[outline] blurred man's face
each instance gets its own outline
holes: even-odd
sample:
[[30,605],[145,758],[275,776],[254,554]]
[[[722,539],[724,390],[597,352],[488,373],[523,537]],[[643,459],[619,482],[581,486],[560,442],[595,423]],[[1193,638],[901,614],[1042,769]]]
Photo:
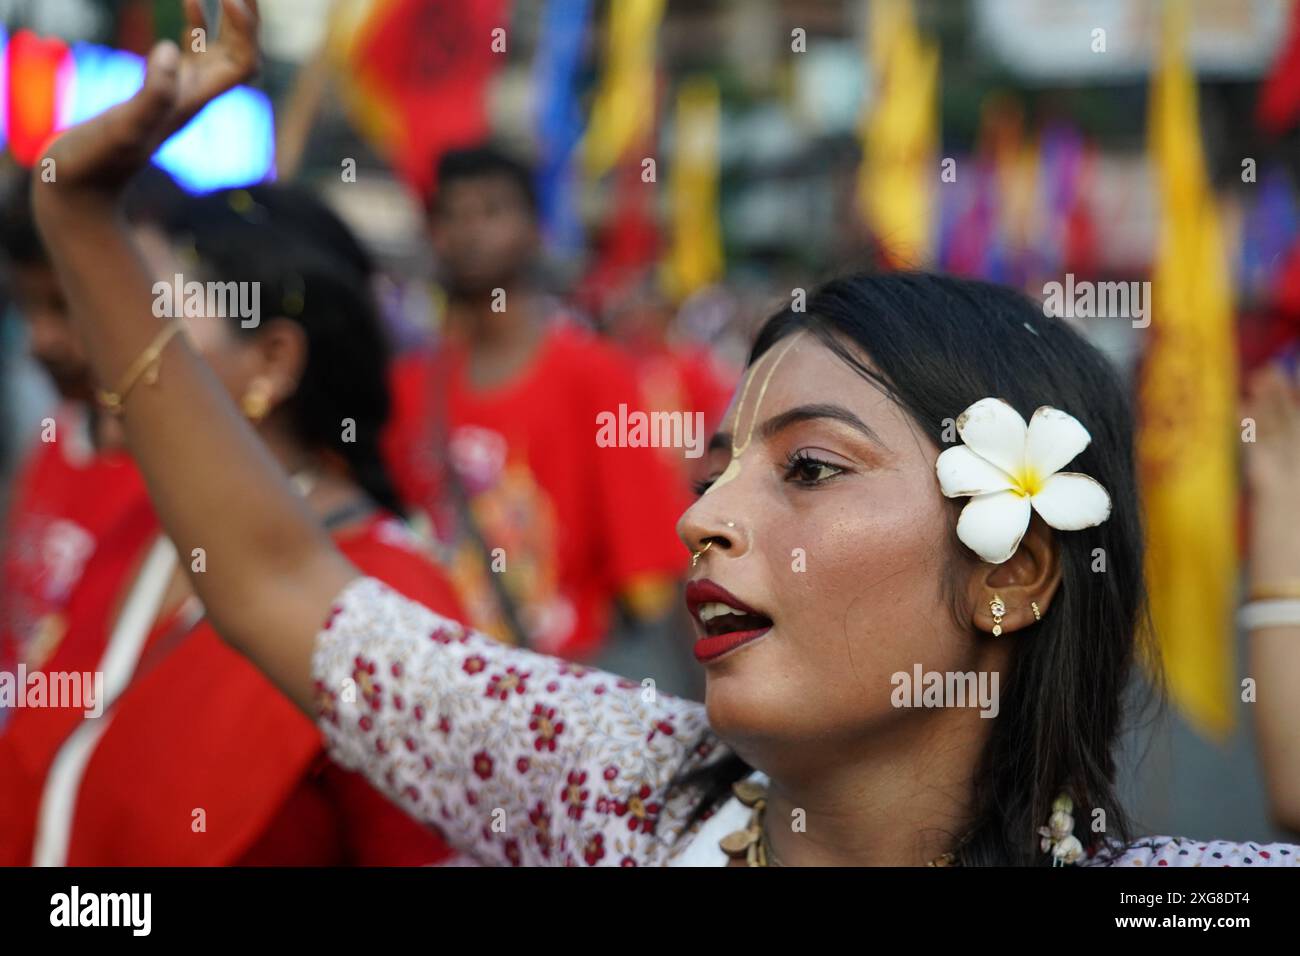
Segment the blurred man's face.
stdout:
[[444,280],[450,292],[462,294],[486,294],[497,288],[503,288],[515,281],[527,266],[535,251],[537,235],[535,218],[520,188],[505,175],[485,175],[453,181],[442,187],[429,219],[430,236]]
[[93,385],[86,356],[67,309],[66,303],[53,270],[47,263],[34,263],[11,264],[9,271],[16,305],[27,327],[30,352],[51,377],[60,395],[65,399],[87,401],[93,397]]

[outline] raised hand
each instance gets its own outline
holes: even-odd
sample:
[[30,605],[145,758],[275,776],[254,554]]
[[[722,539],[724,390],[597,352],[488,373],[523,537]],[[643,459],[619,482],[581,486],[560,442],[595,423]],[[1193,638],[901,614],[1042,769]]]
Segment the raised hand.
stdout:
[[1247,397],[1241,412],[1255,422],[1255,440],[1244,444],[1245,475],[1251,495],[1250,573],[1252,586],[1267,589],[1285,585],[1293,588],[1300,579],[1300,512],[1296,508],[1295,485],[1300,472],[1300,389],[1279,365],[1271,364],[1253,374],[1247,382]]
[[1270,364],[1254,373],[1247,382],[1247,396],[1243,406],[1243,415],[1252,418],[1256,425],[1255,441],[1246,445],[1246,473],[1253,490],[1261,492],[1275,488],[1286,495],[1294,495],[1295,483],[1300,474],[1300,386],[1291,381],[1280,365]]
[[45,154],[53,161],[53,181],[38,193],[115,192],[145,163],[161,143],[182,127],[211,100],[255,74],[259,60],[257,38],[259,20],[257,0],[223,0],[219,37],[212,37],[206,25],[200,0],[184,0],[187,24],[180,48],[169,40],[158,43],[149,55],[143,87],[132,98],[62,133]]

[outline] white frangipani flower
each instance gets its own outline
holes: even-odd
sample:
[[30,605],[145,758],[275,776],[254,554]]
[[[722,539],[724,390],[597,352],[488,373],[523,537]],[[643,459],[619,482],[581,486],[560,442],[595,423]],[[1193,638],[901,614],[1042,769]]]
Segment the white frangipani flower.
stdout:
[[1077,530],[1098,525],[1108,518],[1112,506],[1108,492],[1088,475],[1059,471],[1090,444],[1091,434],[1072,415],[1048,406],[1040,406],[1028,424],[1010,404],[998,398],[984,398],[971,405],[955,421],[964,444],[946,450],[937,457],[936,470],[943,494],[948,497],[971,497],[958,518],[957,537],[988,563],[1002,563],[1012,557],[1029,525],[1033,510],[1050,526],[1059,530]]

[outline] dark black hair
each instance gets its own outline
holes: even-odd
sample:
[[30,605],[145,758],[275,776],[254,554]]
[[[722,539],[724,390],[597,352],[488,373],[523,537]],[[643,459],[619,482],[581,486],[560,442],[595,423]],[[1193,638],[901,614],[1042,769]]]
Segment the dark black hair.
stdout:
[[[11,262],[22,265],[47,265],[49,260],[36,228],[31,202],[34,170],[22,170],[17,172],[6,186],[0,205],[0,253]],[[133,177],[123,194],[123,206],[127,219],[134,224],[165,222],[188,195],[167,172],[149,163]]]
[[[284,317],[299,324],[307,336],[307,358],[301,379],[285,406],[295,437],[309,448],[334,453],[346,462],[353,478],[378,505],[397,515],[404,511],[379,451],[379,438],[391,411],[387,377],[390,353],[372,292],[371,258],[339,217],[302,187],[263,185],[209,194],[186,203],[166,222],[166,230],[184,246],[191,246],[200,268],[215,282],[260,282],[260,306],[264,318]],[[353,440],[344,441],[344,419],[355,421]],[[258,327],[243,328],[241,322],[231,322],[237,334],[256,335]]]
[[31,206],[31,172],[21,170],[6,184],[3,199],[0,199],[0,251],[9,262],[21,265],[38,265],[47,263],[48,259],[36,228],[35,221]]
[[[1048,615],[1018,635],[1001,690],[1000,709],[976,772],[971,824],[958,855],[965,865],[1047,865],[1051,860],[1040,850],[1037,829],[1047,824],[1055,797],[1063,793],[1073,799],[1077,837],[1088,850],[1105,849],[1103,839],[1131,842],[1130,824],[1116,793],[1114,752],[1126,707],[1134,661],[1140,652],[1151,653],[1143,571],[1143,543],[1133,445],[1134,427],[1129,393],[1106,358],[1065,322],[1045,317],[1042,309],[1018,292],[988,283],[921,273],[846,276],[823,285],[808,297],[805,312],[787,308],[769,318],[758,334],[748,361],[750,365],[786,336],[805,329],[900,405],[928,438],[942,449],[956,417],[969,405],[989,395],[1004,398],[1028,420],[1037,406],[1050,405],[1076,416],[1091,433],[1092,443],[1067,468],[1093,476],[1112,495],[1113,511],[1098,527],[1056,535],[1063,575]],[[732,756],[678,780],[704,792],[700,813],[717,804],[750,768]],[[949,582],[956,615],[956,573],[964,557],[975,558],[955,537],[956,519],[967,498],[952,501],[953,580]],[[1095,810],[1105,811],[1105,834],[1092,832]]]
[[[538,207],[534,174],[527,164],[496,146],[485,144],[476,146],[449,150],[442,154],[438,161],[436,171],[436,190],[443,190],[453,182],[499,177],[509,180],[518,190],[531,214],[536,215]],[[438,195],[436,191],[429,196],[428,207],[431,211],[436,206]]]
[[[299,186],[286,184],[266,185],[251,186],[245,190],[252,202],[266,210],[273,222],[282,222],[328,249],[368,282],[375,275],[376,265],[372,255],[355,234],[330,207],[315,198],[312,193]],[[240,191],[233,191],[231,195],[233,204],[240,205],[236,197]],[[257,215],[251,217],[256,221]]]

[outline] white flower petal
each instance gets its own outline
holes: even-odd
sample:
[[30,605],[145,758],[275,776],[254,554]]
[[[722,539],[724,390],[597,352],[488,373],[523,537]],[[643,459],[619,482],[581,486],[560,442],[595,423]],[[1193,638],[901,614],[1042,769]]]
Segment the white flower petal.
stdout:
[[949,497],[972,496],[985,493],[1010,489],[1013,485],[1010,476],[963,445],[949,448],[940,454],[936,462],[936,471],[943,495]]
[[957,524],[958,539],[988,563],[1002,564],[1014,554],[1028,526],[1031,515],[1030,499],[1011,491],[999,491],[972,498],[962,511]]
[[1027,434],[1027,426],[1022,416],[1007,402],[996,398],[984,398],[971,405],[956,419],[956,427],[964,442],[976,453],[1009,474],[1017,474],[1023,467]]
[[1111,506],[1110,496],[1104,488],[1091,477],[1079,473],[1062,472],[1049,477],[1039,492],[1031,498],[1033,507],[1048,525],[1059,530],[1079,530],[1100,524],[1109,517]]
[[1034,413],[1028,426],[1025,456],[1025,464],[1040,477],[1045,478],[1063,468],[1088,446],[1091,440],[1089,432],[1077,419],[1067,413],[1049,406],[1040,406]]

